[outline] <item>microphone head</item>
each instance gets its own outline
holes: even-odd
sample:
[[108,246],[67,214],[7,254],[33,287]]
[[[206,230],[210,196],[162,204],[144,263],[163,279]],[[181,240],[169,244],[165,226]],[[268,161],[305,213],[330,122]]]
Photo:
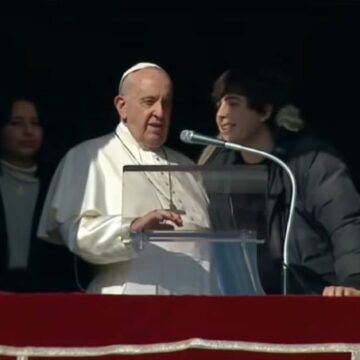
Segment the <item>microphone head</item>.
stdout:
[[190,130],[182,130],[180,134],[180,138],[181,140],[182,141],[186,143],[191,143],[192,138],[194,133],[194,131]]

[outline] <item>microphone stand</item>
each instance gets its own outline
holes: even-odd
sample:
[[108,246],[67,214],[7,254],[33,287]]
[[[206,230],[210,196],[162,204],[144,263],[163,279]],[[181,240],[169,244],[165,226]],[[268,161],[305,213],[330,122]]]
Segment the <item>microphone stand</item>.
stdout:
[[289,167],[282,160],[275,156],[266,152],[241,145],[234,143],[227,142],[223,142],[222,146],[228,149],[238,151],[245,151],[257,154],[267,158],[275,162],[279,165],[285,170],[289,177],[291,182],[292,188],[291,200],[290,205],[289,214],[286,228],[283,251],[283,280],[283,293],[285,296],[288,292],[288,276],[289,254],[289,241],[291,229],[292,226],[295,207],[297,190],[296,189],[296,182],[293,174]]
[[285,296],[288,292],[288,280],[289,258],[289,241],[291,229],[293,221],[297,192],[295,179],[293,174],[289,167],[279,158],[269,153],[259,150],[238,144],[224,141],[223,140],[210,137],[197,133],[191,130],[183,130],[180,135],[180,137],[183,142],[192,144],[209,145],[225,148],[237,151],[244,151],[260,155],[273,161],[282,167],[288,175],[290,179],[292,187],[292,192],[289,213],[284,241],[282,266],[283,270],[283,293]]

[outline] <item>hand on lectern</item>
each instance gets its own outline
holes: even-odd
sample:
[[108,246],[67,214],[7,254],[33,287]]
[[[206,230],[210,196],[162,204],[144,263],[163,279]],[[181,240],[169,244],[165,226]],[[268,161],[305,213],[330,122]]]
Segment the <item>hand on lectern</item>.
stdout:
[[322,295],[325,296],[335,297],[352,296],[360,296],[360,290],[356,289],[352,287],[338,286],[328,286],[324,288]]
[[[146,230],[173,230],[174,226],[170,223],[172,223],[177,226],[182,226],[183,222],[180,214],[170,210],[158,209],[159,210],[154,210],[148,213],[141,217],[134,220],[129,228],[133,232],[138,232]],[[169,220],[170,224],[164,222]]]

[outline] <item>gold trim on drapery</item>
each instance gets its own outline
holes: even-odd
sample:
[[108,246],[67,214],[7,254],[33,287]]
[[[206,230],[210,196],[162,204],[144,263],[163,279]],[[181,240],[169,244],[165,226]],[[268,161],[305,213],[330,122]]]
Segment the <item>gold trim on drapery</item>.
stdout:
[[360,344],[334,343],[310,344],[279,344],[252,342],[217,340],[210,340],[198,338],[194,338],[181,341],[163,343],[136,345],[128,345],[124,344],[104,346],[88,347],[41,347],[29,346],[21,347],[0,345],[0,355],[11,356],[17,357],[17,360],[26,360],[30,357],[34,356],[39,357],[82,357],[112,355],[136,355],[177,352],[192,349],[231,351],[241,351],[271,353],[295,354],[336,353],[351,353],[351,360],[360,360]]

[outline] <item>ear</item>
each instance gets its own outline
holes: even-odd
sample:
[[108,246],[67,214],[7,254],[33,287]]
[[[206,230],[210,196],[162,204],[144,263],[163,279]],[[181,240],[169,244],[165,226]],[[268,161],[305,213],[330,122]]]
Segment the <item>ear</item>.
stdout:
[[273,106],[270,104],[266,104],[263,109],[262,114],[261,122],[264,122],[268,120],[271,116],[273,112]]
[[125,124],[126,122],[127,116],[126,103],[125,99],[123,95],[117,95],[114,99],[114,105],[122,121],[124,121]]

